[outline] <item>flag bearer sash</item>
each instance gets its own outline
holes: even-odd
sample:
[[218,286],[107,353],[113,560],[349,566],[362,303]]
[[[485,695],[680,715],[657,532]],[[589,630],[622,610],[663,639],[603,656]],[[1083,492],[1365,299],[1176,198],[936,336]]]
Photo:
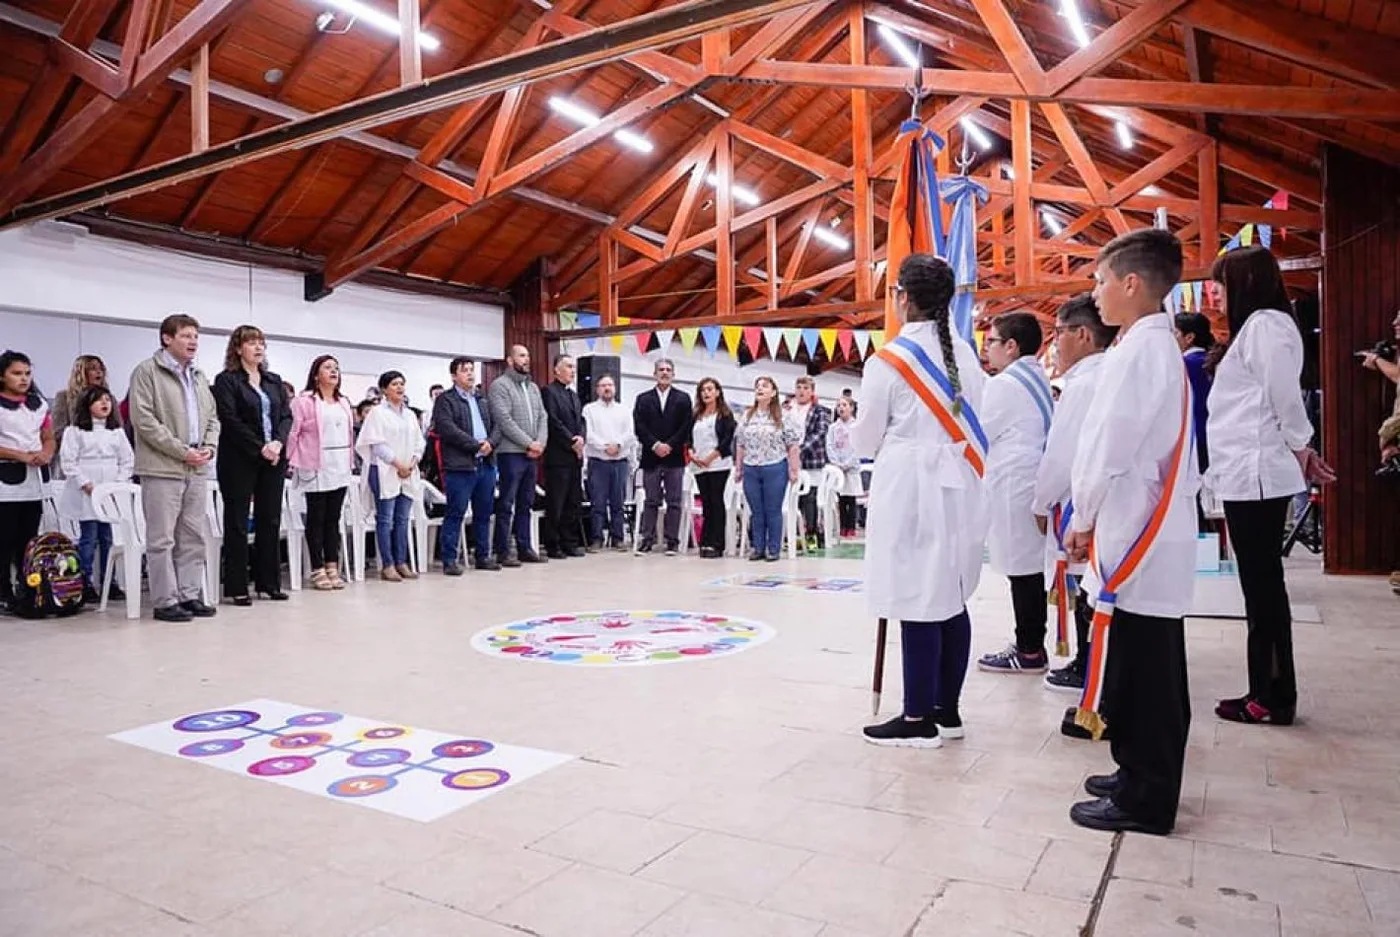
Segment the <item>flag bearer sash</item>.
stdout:
[[918,343],[904,336],[899,336],[885,345],[876,356],[891,366],[906,382],[956,444],[963,444],[963,454],[978,476],[984,476],[988,447],[988,440],[970,403],[954,391],[951,380]]
[[1192,412],[1189,381],[1183,369],[1182,418],[1160,500],[1125,555],[1109,575],[1105,575],[1105,565],[1095,543],[1091,544],[1089,561],[1093,564],[1101,585],[1091,625],[1091,647],[1083,694],[1075,718],[1076,724],[1092,733],[1095,739],[1100,739],[1106,726],[1101,710],[1106,661],[1108,657],[1110,626],[1118,593],[1138,570],[1155,545],[1169,510],[1178,482],[1184,474],[1184,465],[1192,450],[1191,439]]
[[1044,430],[1048,435],[1053,413],[1054,401],[1050,386],[1041,369],[1031,358],[1024,356],[1019,358],[1006,370],[1028,393],[1040,413],[1043,423]]
[[1057,550],[1052,586],[1049,594],[1050,604],[1056,608],[1057,619],[1056,628],[1056,655],[1061,657],[1069,655],[1069,619],[1072,615],[1076,599],[1077,584],[1076,577],[1069,573],[1069,562],[1064,542],[1073,514],[1073,502],[1069,501],[1063,504],[1056,504],[1052,510],[1051,522],[1056,542]]

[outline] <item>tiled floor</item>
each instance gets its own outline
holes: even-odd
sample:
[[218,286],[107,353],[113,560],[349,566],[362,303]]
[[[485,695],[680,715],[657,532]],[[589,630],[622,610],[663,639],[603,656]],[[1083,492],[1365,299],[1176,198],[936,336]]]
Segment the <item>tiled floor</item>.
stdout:
[[[1400,606],[1381,580],[1326,580],[1304,561],[1290,571],[1293,601],[1318,607],[1323,621],[1296,626],[1303,723],[1287,730],[1218,724],[1211,701],[1242,690],[1244,627],[1235,621],[1192,621],[1188,629],[1195,715],[1179,829],[1172,838],[1111,837],[1074,828],[1066,817],[1084,776],[1110,766],[1104,746],[1061,738],[1058,717],[1070,700],[1030,678],[970,674],[964,698],[968,737],[936,751],[884,750],[863,744],[873,629],[860,598],[704,588],[699,584],[748,564],[606,555],[514,571],[394,585],[371,582],[334,595],[299,593],[288,604],[222,609],[216,620],[183,626],[91,614],[69,622],[0,622],[0,935],[218,935],[224,937],[375,935],[813,937],[1075,935],[1088,923],[1103,937],[1393,937],[1400,932]],[[401,819],[108,741],[108,733],[259,696],[575,754],[581,758],[429,825]],[[773,624],[777,639],[729,659],[638,669],[590,669],[490,659],[468,647],[479,627],[532,614],[623,605],[726,611]],[[1005,585],[988,575],[973,607],[975,652],[997,648],[1010,633]],[[792,572],[858,576],[858,562],[814,559],[780,567]],[[898,704],[898,653],[892,656],[886,710]]]

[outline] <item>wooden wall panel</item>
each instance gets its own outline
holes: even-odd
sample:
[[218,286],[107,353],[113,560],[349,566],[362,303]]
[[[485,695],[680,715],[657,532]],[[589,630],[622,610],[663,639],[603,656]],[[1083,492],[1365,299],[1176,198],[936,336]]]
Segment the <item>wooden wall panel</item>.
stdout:
[[1336,573],[1381,573],[1400,568],[1400,539],[1395,532],[1395,521],[1400,515],[1400,479],[1375,477],[1378,459],[1376,429],[1393,404],[1396,387],[1379,374],[1361,368],[1353,353],[1392,335],[1391,322],[1400,305],[1400,169],[1386,166],[1336,146],[1324,150],[1324,292],[1321,351],[1322,365],[1324,457],[1338,470],[1339,481],[1326,491],[1324,569]]

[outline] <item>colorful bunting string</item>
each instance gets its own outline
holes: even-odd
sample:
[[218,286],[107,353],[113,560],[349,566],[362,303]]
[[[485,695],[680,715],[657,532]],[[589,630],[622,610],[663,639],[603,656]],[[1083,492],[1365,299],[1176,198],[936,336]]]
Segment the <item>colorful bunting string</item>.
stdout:
[[[838,349],[843,362],[862,361],[885,344],[884,330],[745,326],[709,326],[676,329],[657,329],[629,333],[636,348],[644,355],[654,351],[665,354],[677,338],[685,353],[693,353],[698,342],[702,341],[708,354],[713,356],[722,343],[731,357],[737,359],[741,342],[754,358],[768,357],[776,360],[785,344],[789,359],[795,360],[804,349],[809,358],[816,358],[822,351],[828,361],[836,361]],[[564,331],[600,328],[602,318],[594,313],[560,311],[559,316],[560,329]],[[1198,283],[1194,297],[1184,283],[1167,300],[1175,308],[1200,304],[1200,287]],[[615,355],[623,349],[629,335],[606,336],[607,345]],[[596,337],[585,340],[590,350],[595,349]],[[632,321],[619,316],[618,325],[627,325]]]

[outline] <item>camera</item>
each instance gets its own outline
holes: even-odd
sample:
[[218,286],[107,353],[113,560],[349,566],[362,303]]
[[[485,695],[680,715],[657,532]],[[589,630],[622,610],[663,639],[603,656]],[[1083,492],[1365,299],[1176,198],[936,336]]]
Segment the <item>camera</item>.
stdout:
[[1360,351],[1355,353],[1356,357],[1361,357],[1367,354],[1373,354],[1382,359],[1389,361],[1395,360],[1397,348],[1394,342],[1387,340],[1381,340],[1374,345],[1371,349]]
[[1388,478],[1400,478],[1400,455],[1395,455],[1386,460],[1375,473],[1375,477]]

